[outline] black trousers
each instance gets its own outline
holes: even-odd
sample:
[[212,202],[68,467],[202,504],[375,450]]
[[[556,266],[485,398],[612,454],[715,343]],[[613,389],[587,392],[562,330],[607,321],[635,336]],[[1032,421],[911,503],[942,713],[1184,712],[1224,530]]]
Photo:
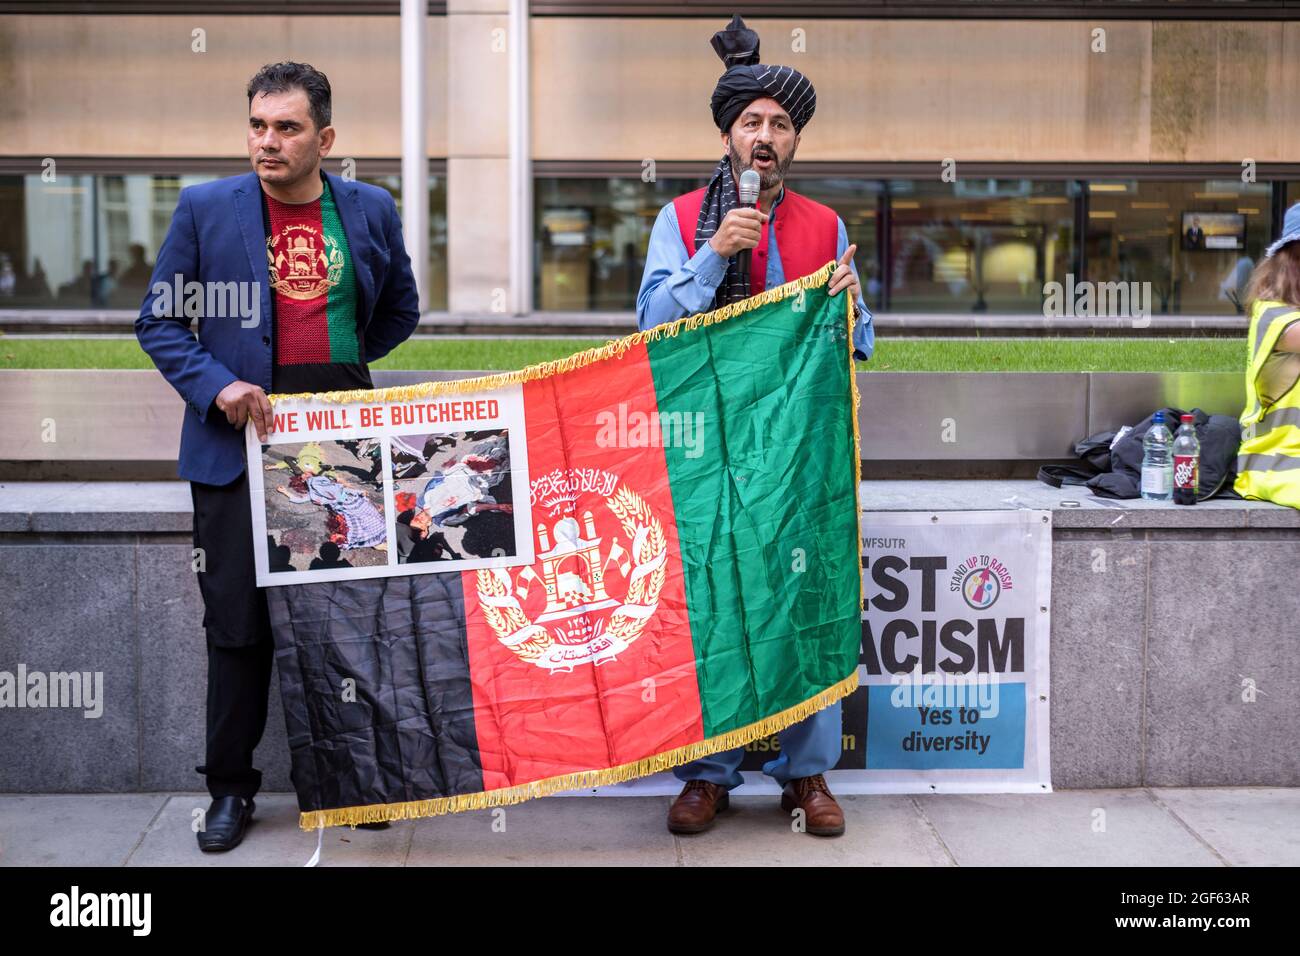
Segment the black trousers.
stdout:
[[194,545],[203,559],[197,576],[205,607],[203,622],[206,634],[208,661],[206,713],[206,760],[195,769],[204,776],[212,798],[235,795],[252,798],[260,788],[262,773],[253,766],[253,753],[264,733],[267,719],[269,685],[273,666],[274,646],[264,591],[256,587],[252,545],[252,527],[247,474],[224,486],[190,482],[194,509]]

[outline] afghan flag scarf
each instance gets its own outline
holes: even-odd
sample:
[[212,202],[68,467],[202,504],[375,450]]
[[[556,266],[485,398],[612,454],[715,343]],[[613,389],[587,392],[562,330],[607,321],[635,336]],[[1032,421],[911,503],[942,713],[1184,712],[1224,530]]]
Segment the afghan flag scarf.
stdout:
[[[485,378],[310,396],[349,407],[407,403],[447,416],[475,408],[475,396],[505,387],[521,389],[528,473],[514,484],[513,500],[531,505],[532,563],[413,574],[391,565],[386,577],[305,583],[267,589],[302,828],[420,817],[510,804],[556,792],[625,781],[763,738],[850,694],[857,685],[861,604],[857,403],[850,342],[853,309],[847,293],[827,294],[833,261],[811,275],[721,309],[652,328],[563,359]],[[504,454],[503,442],[477,432],[463,472],[418,492],[447,522],[462,488],[484,488],[472,507],[508,510],[503,484],[482,478]],[[289,396],[271,397],[281,414]]]

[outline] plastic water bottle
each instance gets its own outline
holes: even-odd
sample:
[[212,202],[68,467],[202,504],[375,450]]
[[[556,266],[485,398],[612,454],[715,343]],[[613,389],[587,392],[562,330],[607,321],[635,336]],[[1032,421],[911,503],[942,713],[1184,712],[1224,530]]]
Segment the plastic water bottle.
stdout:
[[1196,505],[1199,483],[1199,440],[1194,429],[1194,415],[1185,413],[1181,417],[1181,424],[1175,436],[1172,448],[1174,475],[1173,501],[1176,505]]
[[1143,439],[1143,459],[1141,471],[1141,497],[1147,500],[1158,501],[1169,501],[1172,492],[1173,464],[1171,451],[1173,441],[1171,433],[1164,423],[1163,411],[1156,413],[1152,425]]

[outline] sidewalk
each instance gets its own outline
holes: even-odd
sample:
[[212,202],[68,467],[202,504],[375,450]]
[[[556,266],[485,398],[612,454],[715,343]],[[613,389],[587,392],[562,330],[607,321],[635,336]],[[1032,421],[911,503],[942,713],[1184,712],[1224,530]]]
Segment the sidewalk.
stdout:
[[[837,839],[794,833],[775,796],[735,796],[711,832],[676,838],[663,825],[671,797],[552,797],[505,808],[396,823],[385,832],[334,828],[324,830],[321,866],[578,865],[704,866],[723,865],[985,866],[990,865],[1221,866],[1300,865],[1300,789],[1264,788],[1068,790],[1044,795],[841,795],[848,831]],[[242,845],[227,854],[201,854],[190,828],[193,811],[208,807],[206,793],[146,794],[0,794],[0,866],[213,866],[304,865],[316,850],[317,835],[299,830],[296,797],[282,793],[259,794],[255,818]]]

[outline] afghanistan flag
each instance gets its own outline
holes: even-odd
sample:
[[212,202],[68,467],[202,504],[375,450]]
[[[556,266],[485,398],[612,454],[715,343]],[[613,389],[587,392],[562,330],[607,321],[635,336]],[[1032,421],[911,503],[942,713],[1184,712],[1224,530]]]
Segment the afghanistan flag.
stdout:
[[[650,329],[555,362],[471,380],[307,396],[339,407],[351,452],[365,455],[362,468],[331,464],[328,443],[302,444],[249,470],[285,484],[255,500],[255,535],[284,552],[266,570],[296,572],[285,557],[309,529],[276,524],[294,508],[328,511],[330,536],[307,572],[329,577],[267,589],[302,828],[409,818],[509,804],[554,792],[624,781],[768,736],[849,694],[857,687],[861,600],[857,428],[849,294],[827,295],[832,262],[816,273],[719,310]],[[494,413],[496,396],[514,388],[521,400],[513,428],[491,431],[454,424]],[[368,439],[354,416],[366,406],[368,422],[401,420],[420,435]],[[292,396],[272,396],[278,421],[293,407]]]

